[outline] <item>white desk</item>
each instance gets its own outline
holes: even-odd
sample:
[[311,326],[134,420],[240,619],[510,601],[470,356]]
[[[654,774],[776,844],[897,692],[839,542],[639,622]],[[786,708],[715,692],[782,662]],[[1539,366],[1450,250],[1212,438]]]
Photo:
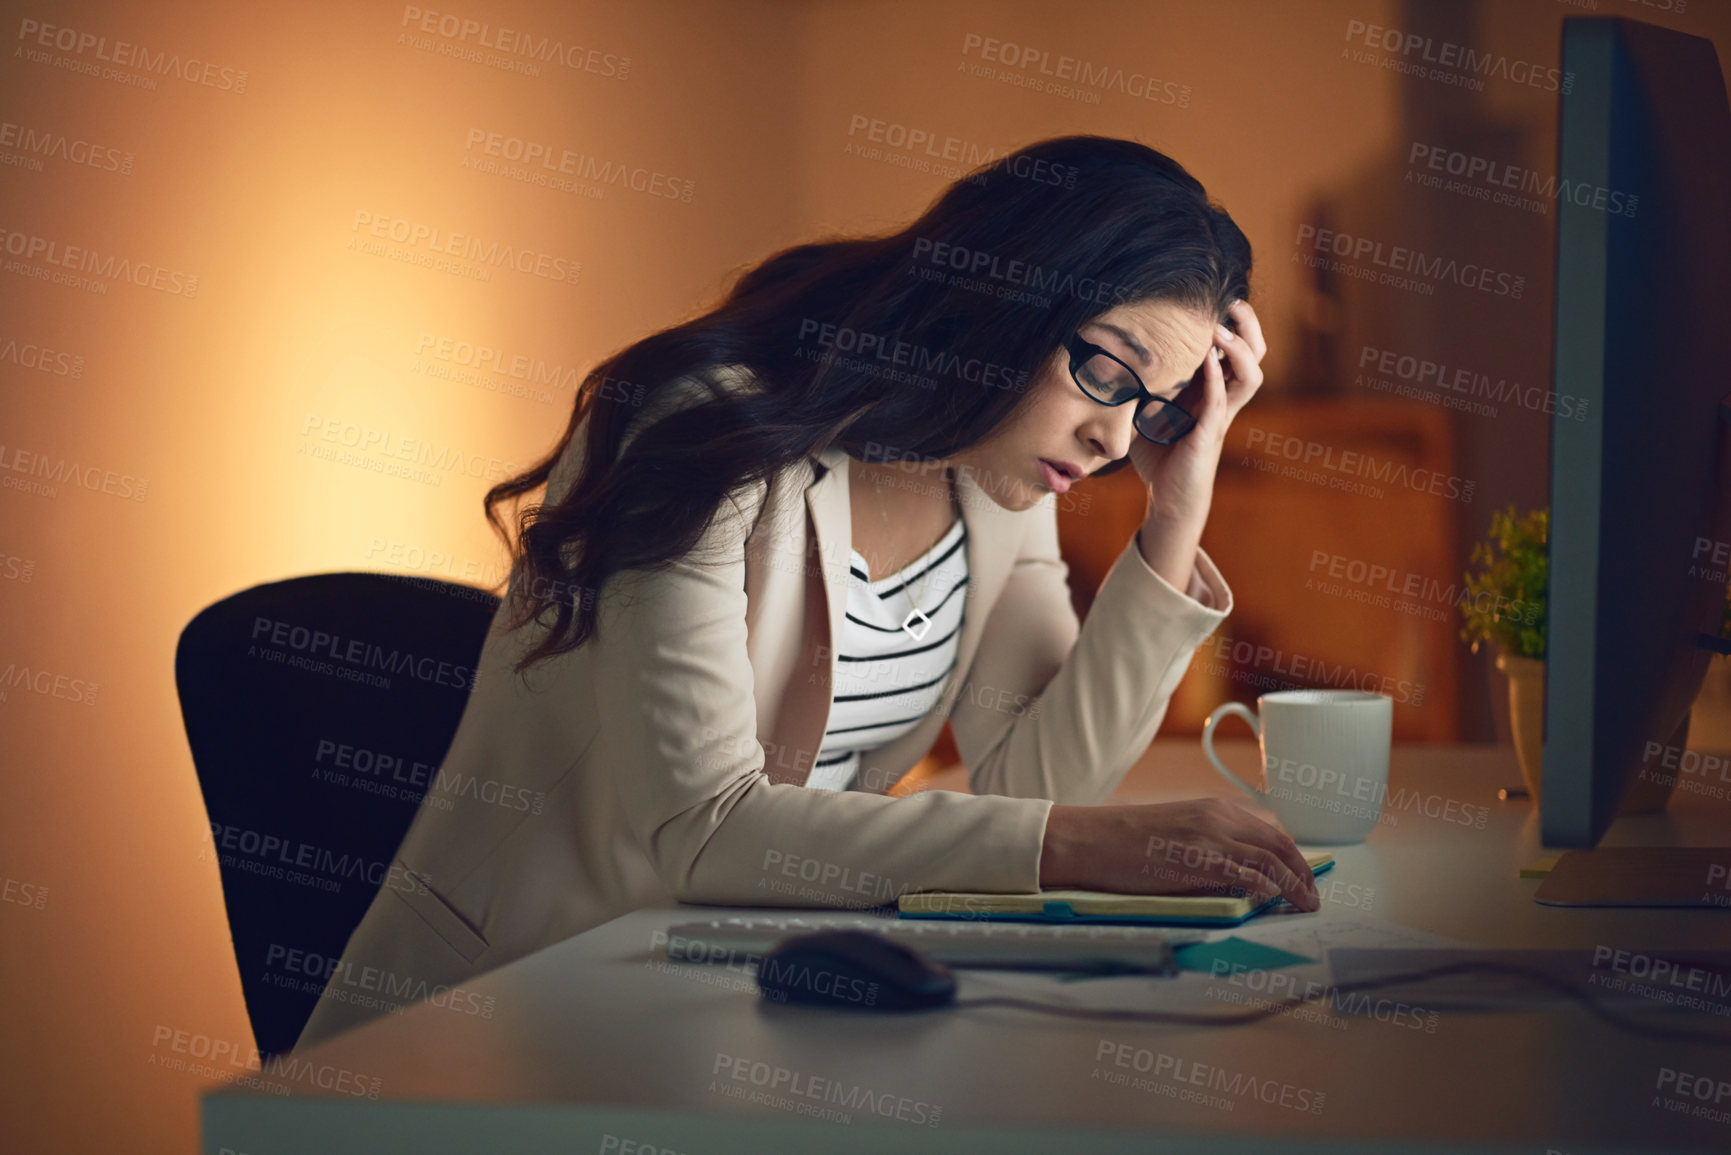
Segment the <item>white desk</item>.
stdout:
[[[1598,1023],[1567,1003],[1503,1013],[1441,1013],[1434,1032],[1360,1015],[1329,1023],[1281,1016],[1234,1028],[1095,1022],[1002,1008],[955,1008],[909,1017],[763,1004],[743,971],[651,961],[651,934],[676,922],[741,911],[684,906],[637,911],[479,978],[468,990],[491,1002],[492,1017],[424,1004],[324,1043],[256,1086],[215,1089],[203,1099],[204,1149],[280,1155],[296,1152],[612,1151],[627,1155],[786,1151],[1146,1151],[1187,1152],[1453,1150],[1568,1151],[1731,1150],[1731,1093],[1719,1101],[1720,1120],[1667,1110],[1665,1100],[1696,1101],[1656,1086],[1664,1070],[1731,1082],[1731,1050],[1636,1038]],[[1541,853],[1531,804],[1496,800],[1496,787],[1520,782],[1510,750],[1396,747],[1390,788],[1421,799],[1361,845],[1334,849],[1338,866],[1318,881],[1332,897],[1304,928],[1388,922],[1484,947],[1731,950],[1731,910],[1571,910],[1538,906],[1517,868]],[[963,971],[961,998],[1008,991],[1085,1005],[1230,1012],[1254,994],[1216,977],[1061,979]],[[1667,815],[1619,822],[1604,844],[1731,845],[1731,803],[1679,790]],[[1114,801],[1156,801],[1229,791],[1190,740],[1159,740],[1126,780]],[[1731,1018],[1699,1011],[1662,1021],[1731,1032]],[[1219,744],[1230,765],[1254,767],[1256,751],[1250,741]],[[770,1102],[747,1100],[778,1067],[787,1074]],[[1482,829],[1459,822],[1460,805],[1490,808]],[[811,1110],[843,1112],[850,1121],[808,1115]],[[353,1093],[377,1079],[377,1099]]]

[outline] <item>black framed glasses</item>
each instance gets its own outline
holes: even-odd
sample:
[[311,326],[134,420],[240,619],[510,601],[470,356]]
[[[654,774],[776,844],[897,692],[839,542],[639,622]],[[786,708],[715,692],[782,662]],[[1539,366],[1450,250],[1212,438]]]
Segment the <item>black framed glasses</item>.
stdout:
[[1074,333],[1065,343],[1070,359],[1070,372],[1078,387],[1093,400],[1112,407],[1138,401],[1133,424],[1140,436],[1158,444],[1170,445],[1188,434],[1196,424],[1195,417],[1175,401],[1153,395],[1130,366],[1103,348]]

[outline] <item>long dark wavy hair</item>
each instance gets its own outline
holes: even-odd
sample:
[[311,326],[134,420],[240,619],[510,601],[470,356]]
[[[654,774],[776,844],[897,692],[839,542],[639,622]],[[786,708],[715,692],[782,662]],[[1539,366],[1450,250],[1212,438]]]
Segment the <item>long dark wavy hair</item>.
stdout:
[[[1026,385],[1080,325],[1119,304],[1163,300],[1221,319],[1234,298],[1247,298],[1252,251],[1243,233],[1178,162],[1142,144],[1093,134],[1045,139],[982,166],[954,182],[910,226],[885,236],[829,239],[787,247],[744,272],[717,307],[611,354],[584,380],[560,442],[539,463],[491,488],[483,501],[488,519],[510,549],[510,629],[540,621],[547,634],[517,662],[517,670],[583,645],[597,630],[598,591],[616,572],[663,567],[693,551],[726,496],[825,446],[838,445],[857,459],[892,445],[899,456],[946,457],[976,444],[1027,401]],[[758,387],[679,407],[635,433],[623,456],[619,451],[628,425],[669,382],[726,364],[746,367]],[[586,437],[581,473],[559,498],[519,508],[514,544],[498,509],[545,485],[574,437]],[[877,356],[851,356],[839,351],[863,345]],[[898,355],[909,372],[886,373]]]

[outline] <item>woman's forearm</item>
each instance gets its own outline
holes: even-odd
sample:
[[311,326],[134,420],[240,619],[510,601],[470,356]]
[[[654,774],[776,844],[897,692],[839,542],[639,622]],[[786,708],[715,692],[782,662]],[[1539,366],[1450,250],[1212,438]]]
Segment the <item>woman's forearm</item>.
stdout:
[[1073,807],[1055,804],[1049,811],[1042,839],[1038,873],[1041,889],[1085,888],[1084,876],[1076,861],[1077,847],[1074,840]]
[[1137,531],[1138,550],[1150,568],[1173,587],[1181,591],[1189,588],[1199,549],[1202,527],[1206,519],[1206,509],[1200,515],[1177,520],[1153,512]]

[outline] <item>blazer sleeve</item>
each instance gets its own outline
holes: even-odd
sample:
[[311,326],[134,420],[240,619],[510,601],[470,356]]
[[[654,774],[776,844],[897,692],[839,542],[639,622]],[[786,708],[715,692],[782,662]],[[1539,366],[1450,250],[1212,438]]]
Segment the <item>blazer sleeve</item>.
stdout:
[[1050,799],[1061,804],[1103,804],[1153,739],[1194,651],[1233,610],[1232,593],[1205,551],[1199,551],[1187,592],[1181,592],[1147,566],[1134,535],[1107,574],[1083,624],[1079,628],[1067,585],[1067,567],[1059,552],[1055,504],[1046,503],[1031,512],[1020,555],[992,608],[951,723],[974,793]]
[[831,792],[771,781],[764,771],[766,754],[757,737],[753,674],[746,646],[745,542],[766,498],[767,483],[759,480],[722,503],[696,548],[664,569],[623,571],[608,579],[597,600],[598,632],[592,640],[600,724],[592,758],[611,775],[630,829],[615,836],[636,839],[675,898],[695,903],[866,907],[891,902],[902,892],[929,889],[1007,892],[1037,891],[1040,848],[1051,803],[1047,800],[933,791],[903,799],[861,792]]

